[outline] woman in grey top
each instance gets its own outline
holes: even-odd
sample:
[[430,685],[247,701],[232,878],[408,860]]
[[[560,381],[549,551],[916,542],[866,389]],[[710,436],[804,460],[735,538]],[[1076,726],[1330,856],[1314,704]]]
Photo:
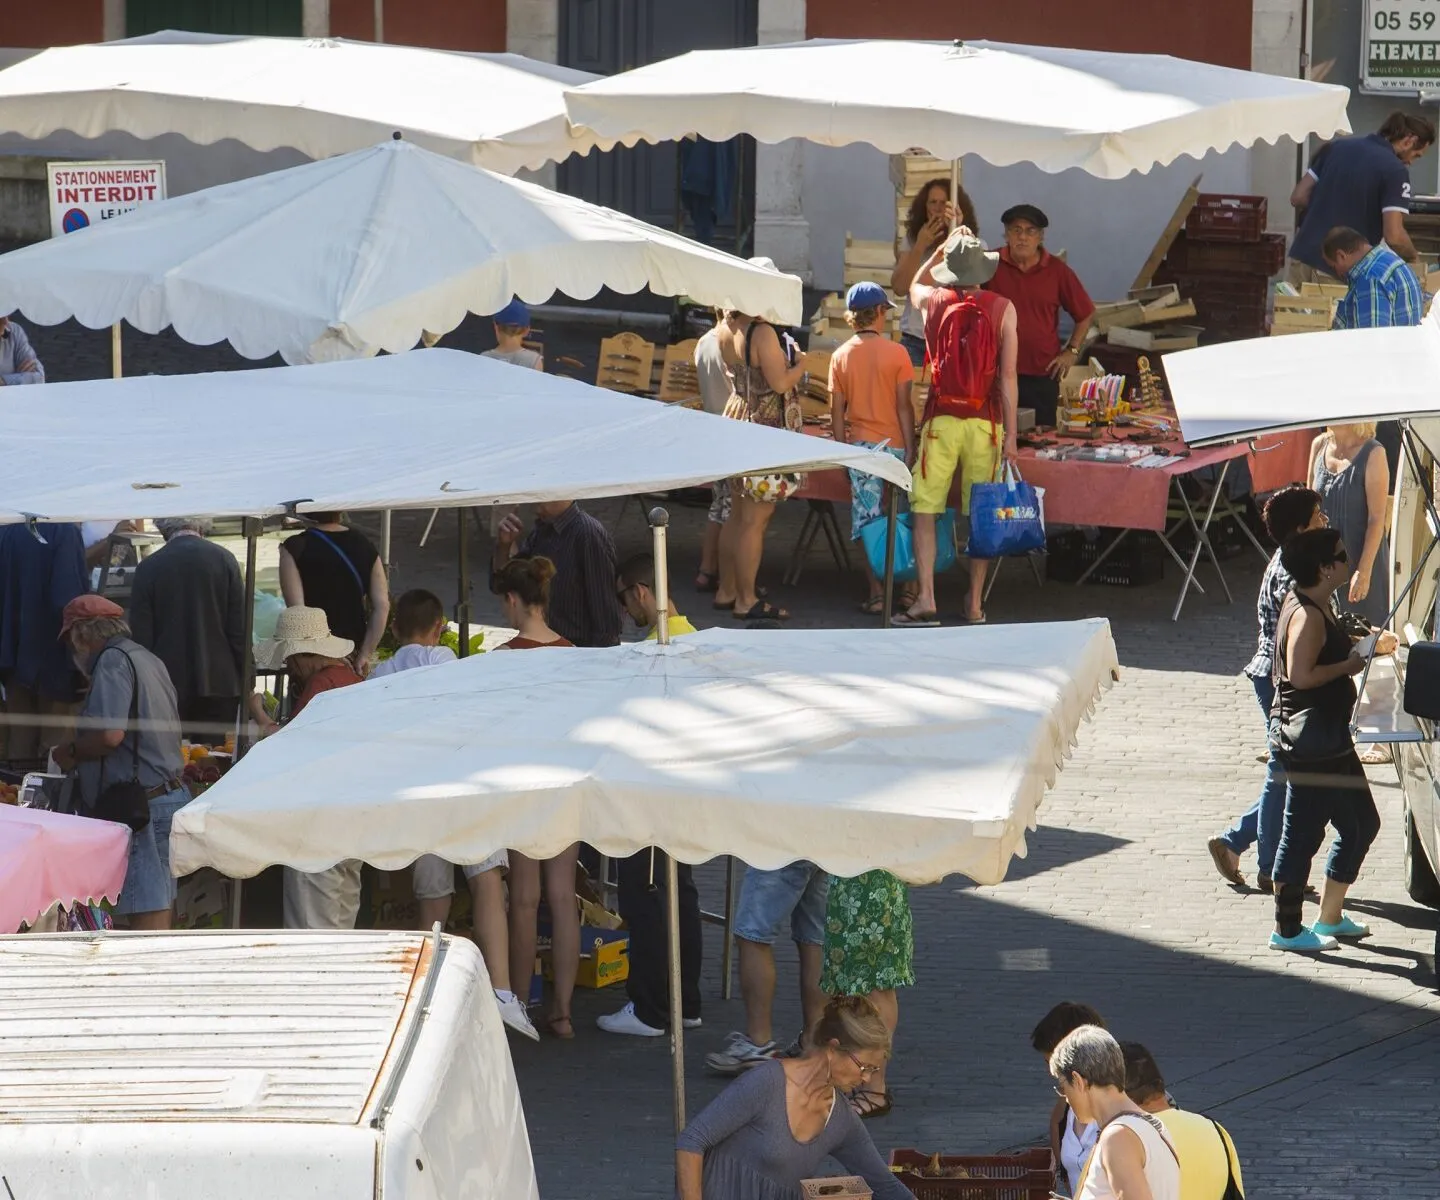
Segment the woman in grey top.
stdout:
[[1333,426],[1314,440],[1311,455],[1311,486],[1323,497],[1322,505],[1330,527],[1337,530],[1346,546],[1354,553],[1352,578],[1336,595],[1341,610],[1356,613],[1377,629],[1384,627],[1389,611],[1390,598],[1386,572],[1388,559],[1385,519],[1391,479],[1383,448],[1375,438],[1376,426],[1373,422]]
[[806,1042],[810,1049],[800,1058],[769,1061],[751,1068],[698,1115],[681,1134],[677,1144],[678,1200],[800,1200],[800,1181],[818,1176],[827,1157],[837,1160],[847,1172],[864,1177],[878,1200],[914,1200],[910,1192],[892,1175],[844,1094],[861,1086],[882,1067],[890,1052],[891,1036],[875,1007],[864,997],[838,997],[830,1001]]

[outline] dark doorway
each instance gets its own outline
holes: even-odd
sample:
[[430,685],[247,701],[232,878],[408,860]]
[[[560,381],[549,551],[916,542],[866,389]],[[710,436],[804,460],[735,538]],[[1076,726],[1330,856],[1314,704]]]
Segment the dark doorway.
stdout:
[[170,29],[210,33],[243,34],[299,37],[302,33],[302,0],[128,0],[126,7],[126,35],[133,37]]
[[[559,58],[563,65],[608,76],[697,49],[727,48],[757,43],[757,0],[561,0],[559,30]],[[674,229],[679,199],[678,150],[673,142],[574,157],[558,167],[558,185],[563,192],[622,211],[663,228]],[[715,176],[739,201],[727,196],[729,213],[722,213],[707,241],[723,249],[736,250],[738,227],[740,252],[752,254],[755,163],[753,138],[741,137],[713,157],[718,165]],[[690,236],[696,236],[696,224],[687,214],[682,228]]]

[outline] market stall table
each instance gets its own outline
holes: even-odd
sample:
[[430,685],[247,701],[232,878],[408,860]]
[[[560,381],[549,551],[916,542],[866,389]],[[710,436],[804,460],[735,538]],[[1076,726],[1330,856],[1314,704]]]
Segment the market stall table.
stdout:
[[0,804],[0,932],[13,933],[54,907],[117,899],[124,882],[128,865],[130,834],[128,827],[113,822]]

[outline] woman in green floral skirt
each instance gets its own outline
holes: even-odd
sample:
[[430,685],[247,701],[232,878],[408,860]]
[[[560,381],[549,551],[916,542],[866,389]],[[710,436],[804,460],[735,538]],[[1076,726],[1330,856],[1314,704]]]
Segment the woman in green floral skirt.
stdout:
[[[828,897],[821,988],[826,994],[866,996],[874,1004],[893,1037],[898,1021],[898,1000],[895,988],[913,984],[913,924],[907,885],[885,870],[874,870],[853,878],[831,877]],[[891,1111],[894,1102],[886,1086],[886,1071],[884,1066],[851,1095],[851,1104],[861,1118],[879,1117]]]

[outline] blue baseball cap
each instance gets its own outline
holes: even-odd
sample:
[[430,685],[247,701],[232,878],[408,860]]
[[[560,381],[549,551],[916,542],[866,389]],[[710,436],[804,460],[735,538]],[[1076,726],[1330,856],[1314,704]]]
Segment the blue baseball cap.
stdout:
[[848,291],[846,297],[846,306],[849,311],[854,312],[873,307],[894,307],[892,300],[883,288],[875,282],[863,281],[852,286]]
[[525,303],[516,298],[492,317],[494,324],[519,328],[528,328],[531,324],[530,310]]

